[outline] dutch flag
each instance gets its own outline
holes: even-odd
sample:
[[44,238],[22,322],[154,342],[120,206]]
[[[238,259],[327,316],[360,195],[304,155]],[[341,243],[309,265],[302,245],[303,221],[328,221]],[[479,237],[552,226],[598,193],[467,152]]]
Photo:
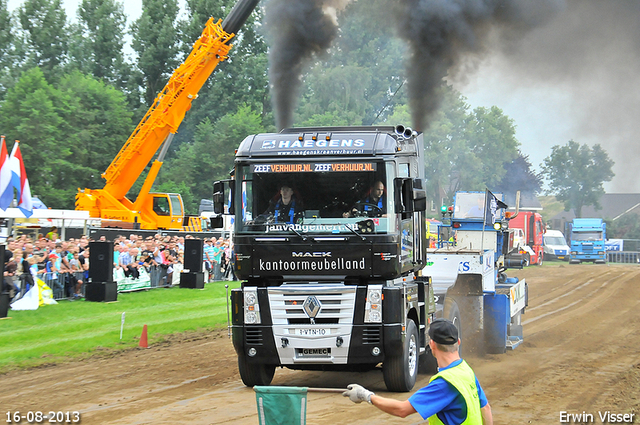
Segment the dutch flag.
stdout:
[[27,178],[26,171],[19,146],[19,141],[16,141],[13,147],[10,159],[10,166],[13,184],[16,188],[18,192],[18,207],[26,217],[30,217],[33,213],[33,209],[32,200],[29,183]]
[[13,199],[13,192],[12,177],[8,153],[5,142],[5,137],[1,135],[0,160],[0,209],[5,210],[10,206]]

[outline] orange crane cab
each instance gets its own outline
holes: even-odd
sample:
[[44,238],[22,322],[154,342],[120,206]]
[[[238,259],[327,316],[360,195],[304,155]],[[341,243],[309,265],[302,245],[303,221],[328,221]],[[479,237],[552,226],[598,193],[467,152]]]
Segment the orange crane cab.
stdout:
[[[89,211],[91,217],[101,218],[112,227],[131,227],[146,229],[198,230],[199,225],[191,223],[198,218],[185,216],[183,203],[180,194],[158,193],[150,192],[172,140],[185,115],[202,86],[220,62],[225,60],[232,46],[230,42],[260,0],[240,0],[222,23],[209,19],[203,31],[186,60],[176,69],[143,118],[102,176],[106,181],[103,189],[79,189],[76,198],[76,210]],[[153,162],[143,185],[136,199],[132,201],[126,195],[159,149],[160,153]]]

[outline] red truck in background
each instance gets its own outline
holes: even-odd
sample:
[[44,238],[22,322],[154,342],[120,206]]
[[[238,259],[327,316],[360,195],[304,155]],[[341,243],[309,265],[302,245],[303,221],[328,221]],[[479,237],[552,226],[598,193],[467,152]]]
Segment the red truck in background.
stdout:
[[522,230],[522,241],[514,244],[513,248],[519,250],[517,252],[529,254],[528,262],[525,258],[525,264],[533,264],[542,265],[544,257],[544,244],[543,237],[545,230],[545,226],[543,222],[542,216],[538,213],[530,211],[520,211],[517,215],[509,221],[509,229],[518,229]]

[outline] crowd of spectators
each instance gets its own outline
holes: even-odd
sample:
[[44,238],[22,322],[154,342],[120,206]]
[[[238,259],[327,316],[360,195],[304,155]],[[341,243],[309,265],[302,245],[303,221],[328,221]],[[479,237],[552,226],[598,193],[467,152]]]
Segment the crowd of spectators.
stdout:
[[[17,299],[33,285],[36,276],[46,282],[55,292],[57,288],[65,293],[65,298],[76,299],[82,297],[83,291],[82,284],[88,280],[90,266],[89,257],[90,239],[86,236],[61,240],[55,227],[45,235],[39,234],[35,240],[26,235],[7,239],[5,250],[5,267],[3,283],[3,290],[11,292],[11,298]],[[184,263],[184,246],[185,238],[195,238],[191,234],[185,237],[156,235],[143,237],[131,233],[128,237],[119,235],[111,242],[103,235],[97,240],[113,243],[113,263],[114,271],[122,270],[125,276],[135,280],[139,278],[143,268],[146,273],[158,275],[161,282],[156,286],[171,286],[174,268]],[[221,238],[204,239],[203,265],[209,277],[208,281],[235,280],[233,244],[230,239]]]

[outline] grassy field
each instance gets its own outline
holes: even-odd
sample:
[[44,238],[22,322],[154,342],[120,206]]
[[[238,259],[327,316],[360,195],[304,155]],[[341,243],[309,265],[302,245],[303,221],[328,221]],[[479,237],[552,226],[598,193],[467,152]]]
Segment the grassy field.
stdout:
[[[205,285],[203,290],[179,288],[162,288],[146,291],[118,294],[118,301],[111,303],[99,303],[83,301],[60,301],[57,305],[43,306],[33,311],[9,311],[9,318],[0,320],[0,373],[13,369],[60,361],[72,357],[82,357],[106,349],[124,349],[137,346],[143,329],[143,325],[147,324],[149,344],[163,340],[167,335],[187,331],[205,331],[227,326],[227,307],[225,283],[229,284],[229,290],[240,286],[240,282],[218,282]],[[120,339],[122,312],[126,313],[122,339]]]

